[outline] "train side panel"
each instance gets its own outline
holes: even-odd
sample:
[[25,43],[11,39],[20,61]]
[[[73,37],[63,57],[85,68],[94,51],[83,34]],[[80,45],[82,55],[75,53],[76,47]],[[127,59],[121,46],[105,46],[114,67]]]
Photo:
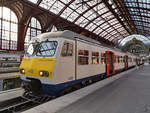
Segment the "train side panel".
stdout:
[[106,67],[105,63],[101,63],[100,59],[99,58],[98,64],[92,64],[92,52],[98,52],[100,57],[101,53],[105,53],[106,51],[107,50],[102,47],[95,46],[87,44],[88,43],[78,42],[77,47],[78,47],[78,51],[83,50],[88,50],[89,54],[88,64],[82,65],[79,64],[79,57],[78,55],[77,62],[78,60],[77,65],[77,79],[79,79],[92,76],[104,73],[106,72],[105,66]]
[[[116,72],[117,70],[121,70],[125,68],[125,63],[124,65],[123,56],[124,58],[125,54],[119,52],[115,52],[116,57],[115,68]],[[121,56],[122,56],[122,57],[121,58]],[[118,59],[118,57],[119,57],[119,58]]]
[[[54,72],[54,76],[55,84],[63,83],[66,82],[70,81],[75,80],[75,41],[73,40],[62,40],[60,44],[59,43],[59,47],[56,59],[55,67]],[[72,55],[70,55],[68,56],[62,53],[65,48],[64,47],[65,45],[63,44],[70,44],[74,47],[73,48],[72,47],[73,51]]]

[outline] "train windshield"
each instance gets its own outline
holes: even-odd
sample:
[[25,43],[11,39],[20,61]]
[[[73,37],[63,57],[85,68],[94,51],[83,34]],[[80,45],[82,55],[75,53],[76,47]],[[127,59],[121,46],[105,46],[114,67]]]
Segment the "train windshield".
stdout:
[[44,41],[46,42],[42,42],[40,43],[38,48],[37,51],[36,55],[39,56],[54,56],[54,55],[56,51],[57,45],[58,45],[57,41]]

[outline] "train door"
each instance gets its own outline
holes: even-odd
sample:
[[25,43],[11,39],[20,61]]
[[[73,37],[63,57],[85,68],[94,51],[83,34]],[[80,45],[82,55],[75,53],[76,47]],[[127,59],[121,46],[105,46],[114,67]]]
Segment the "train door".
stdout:
[[56,78],[55,78],[57,83],[62,83],[62,82],[75,80],[75,51],[74,47],[75,49],[75,45],[74,41],[68,40],[64,40],[66,41],[62,42],[62,46],[61,46],[62,48],[60,52],[60,56],[58,60],[57,59],[57,63],[58,63],[56,68],[58,69],[55,73],[56,75],[60,75],[61,76],[56,76]]
[[106,57],[106,62],[105,60],[106,66],[106,73],[108,77],[110,74],[114,74],[115,73],[114,64],[114,53],[110,51],[106,51],[105,55]]
[[125,70],[129,69],[128,68],[128,55],[126,55],[124,56],[124,60]]

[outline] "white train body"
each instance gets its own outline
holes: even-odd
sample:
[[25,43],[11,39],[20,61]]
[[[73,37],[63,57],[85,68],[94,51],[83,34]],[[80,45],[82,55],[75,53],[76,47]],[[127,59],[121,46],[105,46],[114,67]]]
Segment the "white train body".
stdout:
[[[45,33],[40,35],[36,37],[31,40],[30,44],[37,43],[36,51],[31,54],[24,57],[20,67],[20,70],[22,74],[21,78],[24,83],[28,83],[34,81],[33,84],[37,80],[40,85],[42,92],[50,94],[55,94],[77,83],[89,80],[95,77],[104,76],[109,76],[116,73],[118,71],[120,71],[124,69],[127,69],[136,65],[135,59],[137,59],[136,56],[131,55],[117,50],[104,47],[98,42],[94,40],[90,39],[86,37],[70,31],[61,31],[63,32]],[[51,47],[49,51],[45,50],[44,51],[44,46],[45,42],[48,46],[54,46],[55,50],[51,51]],[[125,63],[125,56],[132,58],[133,62],[129,62],[127,58]],[[49,54],[54,54],[49,56],[44,54],[48,54],[47,53],[50,52]],[[43,49],[41,49],[42,45],[43,43]],[[27,50],[30,51],[30,48]],[[43,74],[41,73],[45,73],[45,75]],[[49,45],[47,44],[50,43]],[[42,52],[40,51],[43,50]]]

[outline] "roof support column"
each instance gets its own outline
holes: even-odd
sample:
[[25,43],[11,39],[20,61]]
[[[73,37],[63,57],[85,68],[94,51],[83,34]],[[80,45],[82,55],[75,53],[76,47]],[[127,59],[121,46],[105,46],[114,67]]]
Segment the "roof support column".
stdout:
[[24,51],[24,42],[25,38],[23,37],[26,37],[22,34],[24,34],[25,25],[23,24],[18,24],[18,30],[19,28],[18,33],[18,38],[17,47],[17,51]]

